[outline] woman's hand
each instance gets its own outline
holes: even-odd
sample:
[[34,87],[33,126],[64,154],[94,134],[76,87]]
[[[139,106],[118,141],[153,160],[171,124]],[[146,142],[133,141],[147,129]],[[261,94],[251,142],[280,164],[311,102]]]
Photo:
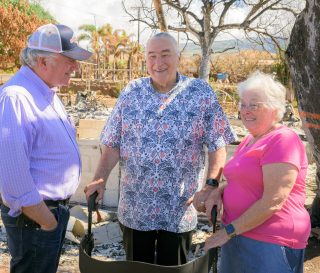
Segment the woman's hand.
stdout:
[[205,245],[205,251],[207,252],[209,249],[224,245],[230,239],[226,232],[227,231],[223,228],[224,229],[219,230],[206,240]]

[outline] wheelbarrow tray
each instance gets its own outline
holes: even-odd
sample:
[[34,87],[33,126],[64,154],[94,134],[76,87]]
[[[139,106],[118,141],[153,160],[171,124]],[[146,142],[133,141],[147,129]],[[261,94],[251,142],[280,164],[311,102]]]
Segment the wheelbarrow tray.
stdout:
[[79,257],[79,264],[80,272],[85,273],[126,273],[208,273],[210,265],[209,262],[209,256],[210,255],[206,254],[194,260],[182,265],[176,266],[164,266],[135,261],[103,261],[95,259],[87,254],[85,250],[87,246],[86,245],[88,241],[84,238],[81,242],[80,246]]
[[[91,232],[92,216],[92,212],[97,209],[94,199],[96,199],[97,193],[90,196],[88,204],[88,232],[81,241],[79,249],[79,267],[81,273],[157,273],[209,273],[212,266],[213,273],[217,272],[217,248],[211,249],[204,255],[185,264],[174,266],[165,266],[135,261],[101,261],[90,256],[94,246],[94,242],[93,233]],[[216,207],[211,211],[214,224],[213,226],[215,231],[216,217]]]

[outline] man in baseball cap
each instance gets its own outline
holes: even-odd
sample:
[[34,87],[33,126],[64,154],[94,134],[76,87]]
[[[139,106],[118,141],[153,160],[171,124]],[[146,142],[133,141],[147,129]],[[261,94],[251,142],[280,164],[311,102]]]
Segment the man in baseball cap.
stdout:
[[80,155],[76,140],[76,131],[69,119],[63,105],[56,93],[56,87],[68,85],[72,73],[79,68],[78,60],[87,60],[92,54],[88,51],[78,46],[73,40],[73,32],[68,26],[48,24],[40,27],[28,38],[27,45],[22,51],[20,57],[22,68],[5,84],[0,89],[0,191],[3,202],[1,206],[1,215],[6,231],[9,250],[11,255],[10,272],[43,273],[53,273],[57,271],[61,251],[66,231],[69,215],[68,200],[78,187],[81,170],[81,162]]

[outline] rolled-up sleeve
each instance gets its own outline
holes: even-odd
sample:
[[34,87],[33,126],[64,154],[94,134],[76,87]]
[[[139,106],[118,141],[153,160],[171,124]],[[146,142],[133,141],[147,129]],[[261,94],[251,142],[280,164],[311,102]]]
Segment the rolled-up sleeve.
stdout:
[[0,97],[0,184],[0,189],[3,201],[10,207],[9,215],[16,216],[20,214],[22,206],[30,206],[39,203],[42,199],[36,187],[30,172],[30,159],[33,142],[33,126],[30,117],[32,118],[32,111],[28,105],[27,101],[15,96],[6,95],[2,93]]
[[205,134],[204,141],[208,147],[208,151],[210,152],[214,151],[231,143],[236,141],[236,137],[222,108],[218,101],[216,96],[214,92],[210,86],[206,82],[206,88],[210,91],[205,116],[206,125],[205,130]]

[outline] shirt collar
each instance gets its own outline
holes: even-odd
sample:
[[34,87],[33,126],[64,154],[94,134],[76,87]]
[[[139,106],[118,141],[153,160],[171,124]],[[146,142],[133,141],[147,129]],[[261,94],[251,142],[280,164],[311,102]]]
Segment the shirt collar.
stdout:
[[[27,66],[22,66],[20,70],[20,71],[26,78],[30,79],[33,83],[37,85],[38,89],[39,92],[45,97],[48,102],[52,102],[53,98],[55,94],[55,88],[50,89],[46,83],[29,67]],[[30,92],[32,91],[30,90],[29,90]]]
[[[169,92],[163,94],[163,95],[167,95],[171,93],[171,90],[175,88],[181,83],[181,80],[182,78],[180,73],[176,72],[176,83],[170,91],[167,91]],[[158,93],[153,86],[152,82],[152,78],[150,76],[148,82],[149,86],[153,92],[157,92]]]

